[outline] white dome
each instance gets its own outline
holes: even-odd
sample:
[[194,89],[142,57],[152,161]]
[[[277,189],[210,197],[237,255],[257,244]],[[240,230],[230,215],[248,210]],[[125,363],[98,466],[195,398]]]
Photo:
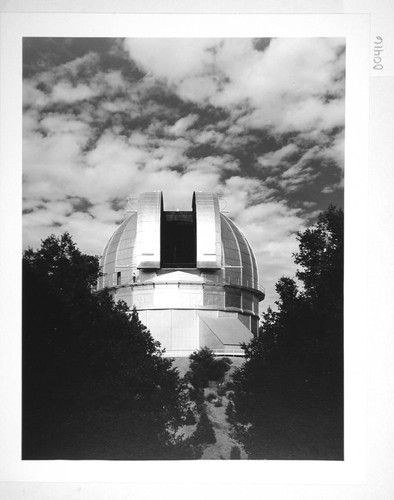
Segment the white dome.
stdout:
[[[101,260],[101,271],[105,275],[99,286],[113,286],[115,273],[121,272],[124,280],[127,276],[130,280],[139,269],[162,271],[175,268],[209,270],[213,279],[254,289],[264,293],[259,283],[258,271],[255,257],[249,242],[233,221],[219,211],[219,204],[215,195],[207,193],[195,193],[194,197],[193,210],[189,212],[166,212],[162,210],[162,197],[161,192],[141,194],[139,206],[135,211],[131,212],[113,234],[105,247]],[[178,221],[181,232],[178,244],[182,248],[182,236],[188,236],[184,229],[188,224],[187,215],[191,221],[189,233],[193,233],[193,219],[195,219],[195,231],[197,235],[191,243],[195,248],[189,247],[191,259],[181,259],[177,262],[166,263],[163,246],[171,246],[171,242],[164,243],[163,227],[170,214],[174,220],[175,228]],[[211,244],[213,251],[205,251],[209,244],[216,236],[215,219],[219,219],[219,232],[218,245]],[[200,202],[212,199],[213,210],[198,206]],[[197,262],[198,246],[203,259]],[[148,237],[148,242],[144,241],[141,250],[142,237]],[[198,239],[199,234],[202,240],[200,246]],[[176,242],[172,239],[176,252]],[[138,228],[144,224],[145,228]],[[140,209],[142,214],[138,217]]]
[[235,223],[220,211],[218,198],[210,193],[194,192],[191,211],[164,211],[162,193],[158,191],[141,194],[131,207],[126,218],[109,239],[101,258],[101,275],[98,288],[109,288],[114,298],[124,300],[130,307],[136,307],[143,323],[147,325],[154,337],[159,340],[171,355],[187,355],[195,349],[207,345],[218,352],[240,352],[239,340],[247,342],[252,334],[257,334],[259,317],[258,304],[264,297],[264,291],[259,282],[257,263],[250,244]]

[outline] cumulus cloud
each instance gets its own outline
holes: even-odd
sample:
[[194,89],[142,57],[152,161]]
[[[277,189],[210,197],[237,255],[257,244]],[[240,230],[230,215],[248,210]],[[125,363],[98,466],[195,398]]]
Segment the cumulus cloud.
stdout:
[[177,84],[190,78],[201,75],[208,71],[211,58],[210,47],[214,47],[217,43],[217,39],[184,39],[174,38],[156,39],[140,38],[138,39],[125,39],[125,47],[129,52],[131,57],[144,71],[153,76],[165,80],[171,84]]
[[194,114],[192,114],[185,117],[183,117],[176,121],[176,123],[168,129],[169,134],[171,134],[177,136],[181,136],[195,123],[198,118],[198,115]]
[[290,143],[277,150],[269,152],[257,158],[258,164],[263,168],[274,170],[279,166],[283,165],[285,161],[288,164],[288,159],[293,155],[299,151],[299,149],[296,144]]
[[[25,244],[35,246],[51,232],[70,231],[83,251],[98,254],[124,215],[128,195],[154,190],[163,190],[166,209],[190,210],[193,190],[212,191],[224,198],[227,211],[249,238],[255,251],[267,291],[267,303],[274,303],[274,283],[283,274],[295,274],[291,255],[297,248],[295,233],[305,227],[318,211],[319,203],[308,198],[310,191],[314,188],[325,200],[343,187],[344,109],[344,42],[339,39],[274,39],[262,42],[246,39],[127,39],[122,43],[108,41],[95,51],[91,43],[86,54],[73,56],[67,48],[67,61],[59,61],[50,68],[32,65],[24,82],[23,160],[24,232]],[[116,64],[109,64],[116,54]],[[104,46],[110,49],[103,55]]]
[[307,130],[317,127],[325,129],[343,125],[344,116],[343,103],[343,49],[344,43],[342,39],[316,38],[312,39],[274,39],[264,51],[256,50],[252,40],[236,39],[215,40],[167,39],[129,39],[124,43],[131,56],[150,76],[165,80],[182,97],[199,103],[207,101],[214,105],[233,109],[239,105],[248,104],[247,113],[240,118],[241,127],[271,127],[278,133]]

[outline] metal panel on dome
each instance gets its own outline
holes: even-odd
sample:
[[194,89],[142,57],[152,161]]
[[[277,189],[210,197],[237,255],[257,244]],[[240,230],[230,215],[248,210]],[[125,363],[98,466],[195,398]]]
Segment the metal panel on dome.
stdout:
[[158,191],[141,194],[138,201],[137,223],[136,236],[136,267],[142,269],[147,268],[160,268],[160,232],[161,222],[162,200],[162,193]]
[[[250,331],[238,318],[224,317],[209,317],[204,315],[200,315],[200,329],[205,333],[204,338],[205,343],[209,346],[209,340],[206,334],[206,330],[201,329],[201,323],[204,323],[210,330],[212,337],[212,341],[214,341],[215,337],[224,345],[238,345],[243,342],[248,343],[253,337]],[[217,347],[215,344],[213,348]]]
[[135,269],[134,249],[135,245],[137,214],[133,213],[128,217],[118,245],[115,266],[117,271],[122,273],[122,282],[125,280],[130,280]]
[[112,286],[116,285],[115,272],[115,265],[118,247],[124,228],[127,223],[126,219],[118,228],[114,233],[108,243],[104,251],[102,259],[102,271],[104,274],[104,286]]
[[196,232],[197,236],[196,240],[197,252],[197,268],[221,269],[221,255],[222,251],[221,244],[221,224],[219,203],[217,197],[211,193],[199,192],[195,192],[193,196],[193,208],[196,213]]
[[258,271],[256,258],[252,248],[248,240],[246,240],[250,254],[252,257],[253,274],[254,280],[253,288],[255,288],[259,289],[259,275]]
[[236,239],[240,258],[242,267],[241,280],[240,285],[249,287],[253,287],[253,275],[252,258],[247,245],[246,239],[243,235],[239,229],[232,220],[227,218],[226,220],[231,228],[233,232]]
[[233,228],[230,224],[230,220],[225,215],[221,214],[222,222],[221,226],[223,249],[223,264],[226,282],[236,285],[242,285],[242,264],[241,255],[237,238]]

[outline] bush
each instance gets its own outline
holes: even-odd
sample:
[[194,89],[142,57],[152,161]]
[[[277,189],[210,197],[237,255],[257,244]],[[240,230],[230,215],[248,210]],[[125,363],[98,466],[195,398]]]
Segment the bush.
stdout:
[[217,399],[217,395],[214,393],[213,392],[209,393],[206,397],[206,400],[209,402],[211,402]]
[[193,445],[209,444],[213,444],[216,442],[216,438],[212,423],[209,419],[205,410],[201,414],[199,422],[198,422],[196,430],[192,436],[191,441]]
[[235,387],[235,386],[234,382],[230,381],[228,381],[224,386],[226,391],[231,391],[229,390],[233,391]]
[[227,393],[227,397],[229,400],[233,400],[234,396],[234,391],[228,391]]
[[234,405],[232,401],[229,401],[225,412],[227,416],[229,422],[232,422],[234,418],[235,414]]
[[207,347],[205,347],[193,352],[189,357],[190,361],[190,368],[185,376],[186,380],[192,384],[196,388],[203,388],[208,387],[209,381],[222,381],[232,362],[227,358],[216,359],[212,350]]
[[189,394],[190,400],[195,402],[198,413],[199,412],[203,411],[205,405],[204,404],[204,391],[202,388],[198,388],[190,387],[189,390]]
[[232,446],[230,454],[230,459],[241,459],[241,455],[240,448],[237,446]]
[[226,385],[224,384],[220,384],[217,390],[218,397],[219,396],[225,396],[226,394]]
[[191,441],[191,439],[185,439],[179,438],[168,450],[167,454],[164,458],[167,460],[196,460],[201,459],[203,451],[201,445],[194,445]]
[[196,419],[194,414],[190,407],[187,411],[186,413],[185,420],[185,425],[192,425],[196,423]]

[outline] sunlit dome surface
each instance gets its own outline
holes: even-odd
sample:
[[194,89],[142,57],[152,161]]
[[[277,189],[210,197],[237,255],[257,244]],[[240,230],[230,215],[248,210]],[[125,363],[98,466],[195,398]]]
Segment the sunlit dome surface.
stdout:
[[[195,217],[195,212],[169,212],[161,211],[160,266],[152,264],[152,269],[156,268],[161,270],[179,268],[189,269],[204,268],[197,265],[196,256],[196,226],[210,224],[209,215],[213,217],[217,214],[202,214],[202,221]],[[259,279],[255,256],[249,242],[234,222],[220,212],[220,267],[216,268],[214,272],[210,265],[204,269],[210,269],[211,280],[220,280],[245,287],[259,289]],[[139,269],[138,257],[141,253],[137,247],[137,211],[132,211],[113,234],[105,247],[101,260],[102,271],[104,275],[103,286],[111,286],[116,272],[122,270],[123,278],[133,278],[131,270]],[[155,222],[151,220],[152,231],[155,230]],[[157,195],[153,198],[157,203]],[[167,235],[169,241],[164,241]],[[176,219],[168,222],[169,218]],[[173,228],[168,229],[172,224]]]
[[194,192],[191,211],[163,211],[163,199],[161,191],[142,193],[131,201],[126,218],[109,239],[101,259],[101,276],[98,289],[108,288],[115,299],[123,299],[130,307],[136,307],[142,320],[170,353],[187,353],[202,345],[212,346],[219,352],[228,348],[239,352],[239,342],[249,341],[251,334],[257,334],[259,317],[258,304],[264,297],[264,289],[260,286],[255,256],[247,239],[233,221],[221,212],[218,198],[211,193]]
[[[215,280],[222,280],[230,283],[258,289],[259,283],[256,260],[250,245],[246,238],[233,221],[221,213],[220,218],[222,252],[221,253],[221,269],[212,274],[211,278]],[[105,247],[101,260],[102,270],[104,274],[104,286],[110,286],[117,269],[122,269],[132,280],[132,275],[128,270],[137,268],[136,236],[137,228],[137,213],[131,213],[115,231]],[[164,267],[160,267],[161,270],[179,268],[189,269],[193,263],[181,261],[169,263]]]

